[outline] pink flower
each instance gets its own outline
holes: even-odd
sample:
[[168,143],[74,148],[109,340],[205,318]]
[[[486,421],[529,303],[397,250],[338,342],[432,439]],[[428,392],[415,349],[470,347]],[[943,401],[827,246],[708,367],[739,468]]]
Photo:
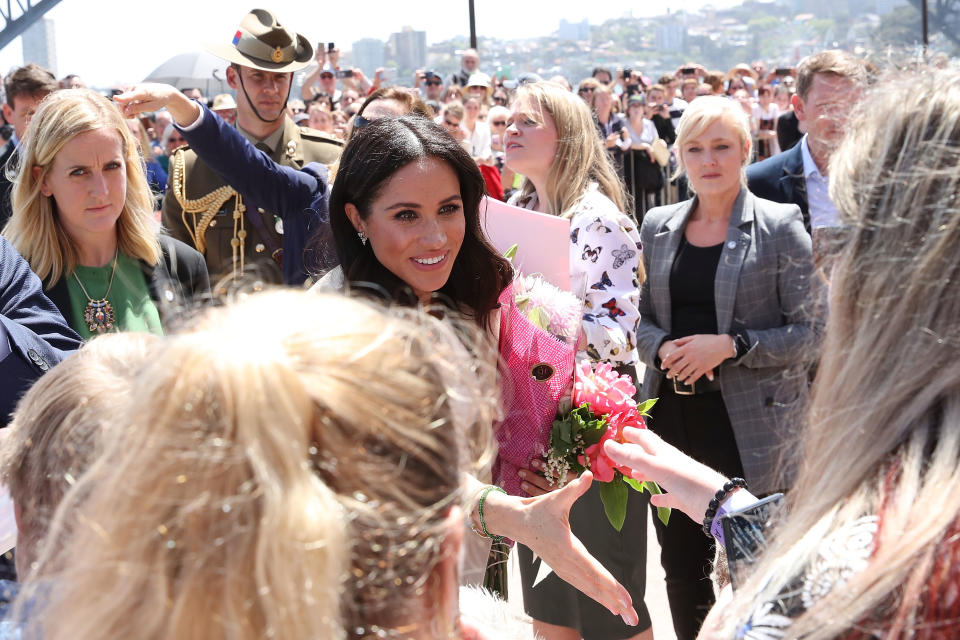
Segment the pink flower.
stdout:
[[603,449],[603,443],[613,437],[612,430],[608,428],[599,442],[586,448],[583,455],[578,456],[578,461],[581,465],[590,469],[597,480],[601,482],[611,482],[614,478],[615,465],[606,454]]
[[583,455],[578,456],[578,463],[585,467],[589,467],[598,481],[609,482],[614,479],[614,471],[618,470],[626,476],[630,477],[630,469],[617,465],[606,454],[603,448],[603,443],[608,440],[613,439],[618,442],[624,442],[622,432],[624,427],[632,427],[640,429],[647,428],[643,419],[634,409],[628,409],[622,412],[614,413],[607,416],[607,427],[599,442],[586,448]]
[[635,410],[637,405],[633,398],[637,391],[628,375],[620,376],[609,363],[598,363],[594,369],[589,361],[582,361],[577,364],[574,374],[573,405],[578,407],[585,402],[590,405],[592,411],[596,416],[621,412],[631,409]]

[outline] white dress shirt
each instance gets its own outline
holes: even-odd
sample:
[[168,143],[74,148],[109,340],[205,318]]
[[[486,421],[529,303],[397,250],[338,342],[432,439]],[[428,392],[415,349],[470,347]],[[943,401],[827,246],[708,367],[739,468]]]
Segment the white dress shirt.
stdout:
[[800,141],[803,164],[803,168],[806,187],[811,228],[835,227],[840,226],[838,212],[829,197],[829,177],[822,174],[813,159],[808,144],[808,137],[806,133]]

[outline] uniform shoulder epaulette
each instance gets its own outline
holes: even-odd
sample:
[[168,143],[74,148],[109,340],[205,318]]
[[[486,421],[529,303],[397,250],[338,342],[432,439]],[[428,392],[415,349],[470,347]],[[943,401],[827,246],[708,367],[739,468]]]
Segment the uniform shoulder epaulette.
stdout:
[[326,133],[309,127],[300,127],[300,133],[302,138],[335,144],[339,146],[344,146],[344,141],[331,134]]

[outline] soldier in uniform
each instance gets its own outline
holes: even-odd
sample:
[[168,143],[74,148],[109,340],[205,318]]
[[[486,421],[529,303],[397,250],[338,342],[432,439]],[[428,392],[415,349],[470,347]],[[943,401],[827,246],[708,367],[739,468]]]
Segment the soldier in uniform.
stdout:
[[[307,66],[313,58],[313,47],[307,39],[285,27],[267,10],[255,9],[244,17],[230,44],[220,43],[207,45],[208,50],[231,63],[226,72],[228,84],[236,90],[237,114],[236,127],[243,136],[278,163],[298,169],[311,162],[330,164],[337,162],[343,143],[331,135],[298,126],[284,113],[294,72]],[[253,201],[246,201],[188,148],[181,148],[171,158],[168,188],[162,207],[163,224],[171,235],[197,248],[205,257],[212,282],[230,274],[237,275],[252,268],[261,281],[281,284],[283,260],[304,261],[302,256],[283,256],[283,226],[279,213],[266,210]],[[302,264],[295,282],[288,279],[287,284],[302,285],[307,278],[308,268]]]

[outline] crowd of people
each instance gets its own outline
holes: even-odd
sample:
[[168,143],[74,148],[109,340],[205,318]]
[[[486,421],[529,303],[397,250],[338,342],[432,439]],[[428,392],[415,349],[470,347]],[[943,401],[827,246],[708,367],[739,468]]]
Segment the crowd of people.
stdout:
[[[478,51],[467,50],[455,75],[419,69],[408,89],[342,66],[334,43],[319,47],[262,8],[243,16],[232,42],[210,45],[235,93],[206,97],[193,88],[139,83],[107,97],[29,63],[4,77],[3,117],[12,127],[0,160],[0,446],[0,474],[13,502],[18,541],[0,589],[0,638],[331,638],[639,640],[654,638],[645,596],[649,505],[678,509],[667,524],[653,518],[676,638],[955,638],[960,632],[955,593],[960,589],[960,266],[960,68],[913,63],[889,73],[845,51],[819,51],[787,69],[742,64],[722,74],[691,63],[654,80],[628,68],[599,68],[578,83],[525,73],[510,81],[484,74]],[[570,282],[582,282],[577,360],[609,364],[638,390],[635,401],[656,399],[646,429],[628,428],[601,448],[631,479],[658,482],[666,494],[633,494],[619,530],[607,523],[601,486],[589,471],[552,483],[540,457],[502,477],[503,406],[520,384],[503,365],[505,336],[513,330],[503,298],[518,272],[483,234],[483,197],[570,221],[569,243],[547,250],[569,253]],[[524,618],[479,586],[507,552],[518,556]],[[301,95],[291,95],[296,72],[304,75]]]

